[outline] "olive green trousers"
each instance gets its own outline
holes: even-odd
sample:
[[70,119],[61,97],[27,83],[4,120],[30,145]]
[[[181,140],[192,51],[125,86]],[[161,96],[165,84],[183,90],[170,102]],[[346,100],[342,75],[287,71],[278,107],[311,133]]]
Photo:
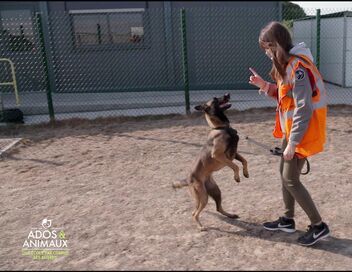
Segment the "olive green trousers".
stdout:
[[[300,159],[295,156],[292,160],[287,161],[281,158],[280,165],[280,171],[282,183],[282,187],[283,199],[285,207],[284,215],[289,218],[293,218],[294,216],[295,200],[298,203],[310,219],[312,225],[319,223],[322,219],[309,193],[301,182],[300,177],[302,169],[305,163],[305,159]],[[282,151],[284,151],[287,145],[286,139],[284,139],[282,146]]]

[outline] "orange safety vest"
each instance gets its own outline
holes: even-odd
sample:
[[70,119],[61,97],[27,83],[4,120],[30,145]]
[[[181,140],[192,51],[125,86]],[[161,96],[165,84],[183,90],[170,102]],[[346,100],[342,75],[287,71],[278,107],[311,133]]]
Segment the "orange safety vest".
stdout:
[[[275,127],[273,133],[274,137],[279,138],[285,137],[288,142],[292,126],[293,114],[296,107],[292,94],[293,82],[297,68],[301,65],[307,69],[311,77],[312,91],[313,113],[310,120],[309,125],[300,143],[296,147],[295,153],[301,158],[310,156],[319,152],[323,151],[326,135],[327,96],[322,77],[315,65],[306,57],[302,55],[299,55],[300,58],[292,56],[290,59],[286,69],[286,74],[287,80],[277,82],[278,88],[277,106]],[[282,131],[281,125],[285,128],[285,136]],[[280,125],[280,115],[283,122],[284,123]]]

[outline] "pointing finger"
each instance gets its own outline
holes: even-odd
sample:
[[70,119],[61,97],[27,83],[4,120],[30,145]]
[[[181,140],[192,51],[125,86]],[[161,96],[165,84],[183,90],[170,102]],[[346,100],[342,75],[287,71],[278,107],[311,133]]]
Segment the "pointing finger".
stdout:
[[255,76],[259,76],[256,71],[252,68],[249,68],[249,69],[253,74]]

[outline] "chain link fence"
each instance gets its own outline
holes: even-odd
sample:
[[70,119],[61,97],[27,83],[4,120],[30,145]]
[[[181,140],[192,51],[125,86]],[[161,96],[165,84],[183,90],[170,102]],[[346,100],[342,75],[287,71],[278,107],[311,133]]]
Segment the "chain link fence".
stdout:
[[[116,12],[89,12],[85,11],[53,12],[48,15],[33,13],[13,16],[9,13],[1,18],[0,59],[11,59],[15,66],[17,86],[21,105],[17,106],[12,84],[1,85],[1,110],[18,107],[24,112],[26,124],[69,118],[92,118],[112,116],[181,113],[193,111],[193,106],[214,96],[230,92],[233,108],[240,110],[251,108],[275,106],[275,102],[261,95],[247,82],[250,75],[248,68],[252,67],[268,81],[271,62],[260,49],[258,43],[259,32],[269,21],[282,21],[291,29],[294,43],[305,42],[311,51],[327,85],[330,104],[351,104],[352,76],[352,12],[336,12],[332,10],[321,10],[320,14],[313,10],[302,14],[290,9],[250,8],[211,8],[172,9],[146,9]],[[7,61],[0,61],[0,83],[9,83],[13,79]]]

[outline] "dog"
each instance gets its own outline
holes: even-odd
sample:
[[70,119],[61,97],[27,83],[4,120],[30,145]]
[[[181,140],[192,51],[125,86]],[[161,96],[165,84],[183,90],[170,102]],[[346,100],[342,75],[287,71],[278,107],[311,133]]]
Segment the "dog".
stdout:
[[238,218],[238,215],[225,212],[221,204],[221,191],[213,178],[212,173],[221,169],[228,165],[234,172],[234,178],[236,182],[240,182],[239,167],[232,161],[235,159],[241,162],[243,166],[243,175],[247,178],[249,177],[247,161],[237,151],[239,137],[236,130],[231,127],[225,111],[231,107],[229,93],[221,97],[215,97],[209,101],[201,105],[195,106],[195,110],[204,112],[206,121],[211,129],[207,140],[193,166],[187,178],[181,181],[172,183],[173,188],[189,187],[191,194],[195,200],[196,206],[195,210],[191,214],[201,232],[207,229],[200,223],[199,218],[200,213],[204,209],[208,202],[208,195],[213,198],[216,204],[216,208],[218,212],[230,218]]

